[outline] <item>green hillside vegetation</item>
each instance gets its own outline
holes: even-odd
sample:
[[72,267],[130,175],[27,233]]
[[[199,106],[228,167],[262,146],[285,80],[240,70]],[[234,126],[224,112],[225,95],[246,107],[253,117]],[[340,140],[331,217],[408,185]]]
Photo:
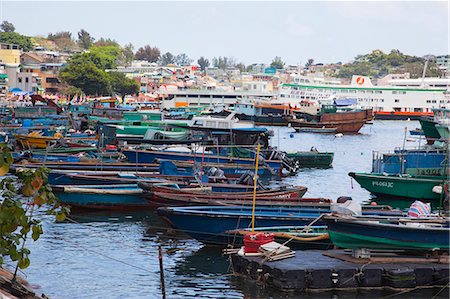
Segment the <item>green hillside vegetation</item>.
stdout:
[[[365,75],[374,78],[380,78],[390,73],[402,73],[409,72],[412,79],[422,77],[422,74],[426,59],[421,57],[406,55],[397,50],[393,49],[390,53],[385,53],[380,50],[374,50],[372,53],[364,55],[358,55],[353,62],[342,65],[340,69],[333,75],[342,78],[350,78],[354,75]],[[427,69],[426,76],[431,76],[435,77],[440,76],[440,72],[437,67],[434,59],[430,59]]]

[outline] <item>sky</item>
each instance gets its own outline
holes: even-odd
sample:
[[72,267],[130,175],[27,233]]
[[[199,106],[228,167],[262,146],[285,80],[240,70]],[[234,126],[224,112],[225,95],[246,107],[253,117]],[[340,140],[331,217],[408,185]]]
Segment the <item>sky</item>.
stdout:
[[75,36],[80,29],[85,29],[95,38],[111,38],[123,45],[130,42],[137,48],[147,44],[158,47],[162,53],[167,52],[174,54],[185,53],[195,60],[202,56],[209,58],[221,56],[234,57],[238,63],[270,63],[276,55],[287,63],[293,65],[303,64],[311,57],[316,63],[349,62],[357,55],[369,53],[376,48],[387,52],[395,48],[406,54],[421,56],[431,54],[440,55],[449,53],[449,1],[336,1],[260,2],[256,1],[244,2],[235,1],[225,2],[209,1],[197,2],[183,1],[179,2],[171,1],[160,2],[152,1],[125,2],[117,1],[88,2],[84,1],[47,1],[0,1],[0,20],[12,22],[19,33],[31,36],[46,36],[49,32],[70,31]]

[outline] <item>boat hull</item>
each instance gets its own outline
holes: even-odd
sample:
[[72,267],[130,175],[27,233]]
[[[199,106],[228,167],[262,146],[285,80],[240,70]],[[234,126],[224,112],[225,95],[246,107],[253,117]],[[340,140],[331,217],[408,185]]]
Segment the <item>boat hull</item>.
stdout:
[[[228,244],[229,238],[227,231],[242,228],[247,228],[251,226],[251,207],[248,208],[234,209],[230,212],[226,206],[219,210],[214,207],[205,207],[198,207],[202,212],[193,212],[187,207],[179,208],[158,208],[157,213],[167,222],[173,227],[204,243],[221,245]],[[283,215],[276,213],[279,209],[264,211],[256,211],[255,222],[255,227],[284,226],[298,226],[307,225],[313,220],[320,216],[320,210],[312,209],[298,210],[297,213],[292,209],[290,215],[287,213]]]
[[441,179],[424,178],[410,177],[388,176],[372,174],[358,173],[349,173],[349,175],[357,181],[361,186],[361,187],[378,196],[391,196],[399,198],[430,200],[440,200],[440,195],[432,191],[434,186],[438,186],[443,184],[443,180]]
[[56,196],[62,204],[69,205],[76,208],[109,210],[122,209],[149,208],[148,202],[142,197],[142,190],[136,186],[128,187],[118,187],[104,186],[100,187],[92,186],[53,186],[52,188]]
[[431,118],[420,118],[419,120],[423,131],[425,136],[426,136],[427,142],[429,144],[433,144],[435,141],[440,139],[440,135],[436,128],[436,124],[438,124]]
[[356,249],[362,248],[373,249],[396,250],[432,250],[437,249],[449,251],[449,234],[450,232],[448,228],[430,229],[422,229],[412,226],[374,223],[370,223],[361,221],[354,221],[330,218],[325,217],[325,222],[328,228],[328,232],[331,239],[334,244],[341,248]]
[[321,153],[310,151],[310,152],[306,151],[304,152],[288,153],[287,156],[292,159],[298,162],[298,167],[313,167],[324,168],[331,167],[334,156],[334,153]]

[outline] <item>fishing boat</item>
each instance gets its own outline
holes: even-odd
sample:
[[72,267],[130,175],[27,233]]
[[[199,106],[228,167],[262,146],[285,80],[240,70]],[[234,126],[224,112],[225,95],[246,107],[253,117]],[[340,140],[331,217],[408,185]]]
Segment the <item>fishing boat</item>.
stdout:
[[[191,196],[199,198],[220,199],[253,199],[253,186],[250,185],[236,184],[211,183],[199,188],[181,188],[177,185],[159,184],[148,184],[143,182],[138,185],[145,191],[149,191],[148,195],[152,197],[155,192]],[[303,197],[307,190],[307,188],[303,186],[298,186],[294,187],[284,187],[269,189],[267,190],[258,188],[255,195],[259,198],[275,198],[294,199]]]
[[[174,228],[179,230],[204,243],[219,244],[228,244],[229,238],[228,231],[237,229],[250,228],[252,220],[252,206],[190,206],[186,207],[161,207],[157,209],[157,214],[160,216]],[[300,226],[309,225],[312,221],[316,221],[314,225],[323,225],[319,217],[323,214],[331,213],[331,207],[326,205],[313,205],[300,207],[298,206],[293,207],[278,205],[256,205],[254,211],[255,220],[254,227],[261,227],[284,226]],[[398,215],[398,212],[390,210],[367,209],[362,215]]]
[[[288,242],[287,246],[292,249],[297,250],[315,249],[320,250],[325,250],[333,248],[333,245],[328,235],[327,226],[275,226],[273,227],[258,227],[254,228],[254,233],[273,234],[275,238],[274,241],[283,244]],[[253,233],[251,228],[244,229],[238,229],[225,232],[229,235],[229,244],[236,246],[242,245],[244,236]]]
[[87,185],[60,185],[52,186],[52,189],[58,199],[62,204],[69,205],[76,208],[97,209],[120,209],[143,208],[149,207],[148,202],[142,198],[142,189],[135,184],[128,184],[124,185],[99,186]]
[[328,228],[328,233],[333,243],[338,247],[352,249],[363,249],[404,250],[438,250],[449,251],[450,247],[449,242],[450,231],[449,226],[449,220],[445,218],[420,218],[416,219],[399,217],[395,218],[358,216],[325,215],[324,220]]
[[[225,164],[206,162],[175,161],[163,160],[157,160],[159,163],[159,172],[162,174],[171,175],[176,176],[174,175],[194,176],[196,172],[201,172],[204,174],[214,176],[220,175],[229,178],[236,178],[255,169],[252,165],[228,163]],[[269,167],[262,165],[258,169],[258,175],[262,176],[276,175],[279,174]]]
[[[178,151],[164,150],[144,150],[124,149],[122,152],[131,163],[153,163],[157,160],[191,161],[212,163],[227,164],[227,163],[253,165],[254,163],[254,158],[227,157],[229,156],[216,155],[208,153],[194,153]],[[281,175],[284,163],[280,160],[266,160],[261,162],[261,164],[265,164],[276,171]]]
[[337,127],[329,127],[331,128],[324,127],[320,127],[316,128],[312,127],[294,127],[294,128],[296,132],[305,133],[314,133],[331,134],[336,133],[337,129]]
[[[161,207],[157,209],[157,214],[160,216],[174,228],[180,230],[194,238],[205,243],[223,245],[228,243],[228,235],[227,231],[250,227],[252,216],[252,206],[241,207],[235,206],[196,206],[194,207]],[[307,225],[312,221],[320,216],[320,214],[330,212],[328,208],[322,209],[313,208],[259,207],[255,207],[255,227],[283,226],[298,226]]]
[[450,140],[450,130],[449,123],[441,123],[435,125],[436,129],[438,132],[442,140]]
[[382,174],[360,173],[350,172],[349,176],[356,180],[362,187],[377,196],[391,196],[399,198],[419,199],[428,200],[441,200],[441,195],[433,191],[436,187],[443,186],[445,182],[444,177],[419,176],[403,175],[386,175]]
[[[183,206],[196,205],[200,206],[211,205],[221,205],[226,206],[235,205],[237,206],[252,205],[252,198],[243,198],[240,196],[230,196],[218,198],[217,196],[198,196],[186,194],[177,194],[158,192],[154,192],[148,193],[144,190],[144,197],[148,199],[150,205],[154,207],[171,206],[171,207],[178,206]],[[258,206],[265,205],[265,206],[269,205],[274,206],[274,205],[294,207],[295,206],[300,207],[308,207],[329,206],[331,202],[331,199],[321,198],[297,198],[275,197],[277,196],[270,197],[263,194],[262,196],[256,195],[255,199]]]
[[409,131],[410,135],[415,136],[425,136],[424,131],[422,129],[418,128],[414,129]]
[[304,109],[294,110],[294,115],[290,123],[295,130],[307,128],[320,129],[332,129],[336,128],[336,133],[348,133],[357,134],[364,124],[373,120],[373,109],[356,109],[357,103],[356,99],[334,99],[332,103],[322,103],[317,106],[318,112]]
[[298,167],[302,168],[303,167],[313,167],[324,168],[331,167],[334,156],[334,153],[328,152],[320,152],[312,150],[310,151],[300,151],[289,153],[287,153],[287,157],[292,159],[298,163]]

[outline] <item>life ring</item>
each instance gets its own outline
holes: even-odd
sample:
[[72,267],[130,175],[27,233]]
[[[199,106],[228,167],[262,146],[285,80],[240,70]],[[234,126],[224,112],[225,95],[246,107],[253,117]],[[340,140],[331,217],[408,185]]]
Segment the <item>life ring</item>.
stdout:
[[363,85],[365,81],[364,77],[357,77],[356,82],[358,85]]

